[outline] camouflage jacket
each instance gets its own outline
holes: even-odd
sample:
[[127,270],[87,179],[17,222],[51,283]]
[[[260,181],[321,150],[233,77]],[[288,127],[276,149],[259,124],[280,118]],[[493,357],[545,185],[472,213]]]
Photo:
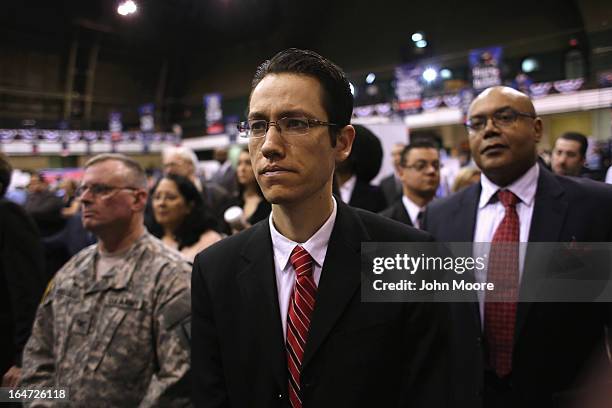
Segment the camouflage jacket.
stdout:
[[[31,336],[24,350],[21,387],[33,388],[50,387],[68,387],[71,406],[153,407],[189,406],[190,332],[190,267],[177,252],[169,249],[149,233],[145,233],[132,247],[121,265],[96,282],[94,266],[97,255],[96,245],[86,248],[76,255],[57,273],[39,307]],[[32,406],[51,406],[48,402],[35,402]]]

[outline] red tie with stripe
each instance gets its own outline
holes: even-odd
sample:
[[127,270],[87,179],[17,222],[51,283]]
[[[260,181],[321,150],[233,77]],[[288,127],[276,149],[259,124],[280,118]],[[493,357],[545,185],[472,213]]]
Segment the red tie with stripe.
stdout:
[[495,232],[490,250],[487,277],[487,281],[495,284],[495,291],[485,304],[485,333],[489,350],[489,361],[499,377],[503,377],[511,372],[512,354],[518,295],[519,271],[518,267],[519,257],[519,233],[520,225],[518,215],[516,211],[516,204],[521,200],[510,191],[504,190],[497,193],[498,198],[505,208],[505,215]]
[[312,257],[305,249],[298,245],[293,250],[289,260],[296,273],[296,280],[288,311],[286,343],[287,347],[287,356],[289,376],[288,388],[290,403],[293,408],[302,408],[302,402],[300,377],[304,352],[310,325],[311,318],[314,307],[317,289],[312,274]]

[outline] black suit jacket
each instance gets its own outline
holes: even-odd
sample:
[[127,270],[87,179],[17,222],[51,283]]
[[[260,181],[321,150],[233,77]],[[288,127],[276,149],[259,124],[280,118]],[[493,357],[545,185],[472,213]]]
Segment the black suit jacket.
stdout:
[[386,201],[382,192],[378,186],[371,185],[367,182],[359,179],[357,179],[351,198],[348,204],[353,207],[364,209],[373,212],[378,213],[386,208]]
[[383,211],[379,213],[382,216],[386,217],[413,227],[413,224],[401,198],[396,201],[389,207]]
[[401,185],[397,181],[394,173],[393,173],[386,177],[381,180],[379,186],[383,193],[385,197],[387,204],[390,205],[396,201],[396,200],[400,199],[403,193]]
[[32,218],[18,205],[4,199],[0,199],[0,353],[0,377],[11,365],[21,366],[21,356],[23,348],[31,333],[31,328],[39,302],[47,282],[45,271],[45,256],[39,232]]
[[[507,389],[502,398],[508,406],[525,407],[542,407],[563,406],[578,389],[581,377],[598,359],[600,364],[605,358],[605,342],[604,327],[611,324],[610,303],[518,303],[511,377],[505,385]],[[541,167],[529,236],[529,242],[612,242],[612,188],[604,184],[582,179],[557,176]],[[452,357],[454,385],[453,396],[456,406],[472,408],[482,406],[486,362],[484,341],[478,305],[470,303],[452,304],[452,342],[455,352]],[[473,242],[477,210],[481,189],[479,182],[445,199],[432,202],[428,207],[424,221],[425,229],[433,234],[436,240],[444,242]],[[520,290],[535,272],[529,267],[538,261],[537,255],[528,250]]]
[[[445,304],[389,303],[366,303],[361,301],[360,286],[360,243],[367,241],[421,241],[430,239],[429,235],[367,212],[353,209],[339,202],[337,216],[330,239],[318,289],[309,335],[304,356],[301,380],[304,407],[444,407],[448,394],[446,390],[446,331],[448,315]],[[271,239],[268,221],[264,220],[242,233],[229,237],[200,253],[195,261],[192,279],[192,306],[193,312],[192,343],[193,401],[196,407],[287,407],[287,365],[278,300]]]

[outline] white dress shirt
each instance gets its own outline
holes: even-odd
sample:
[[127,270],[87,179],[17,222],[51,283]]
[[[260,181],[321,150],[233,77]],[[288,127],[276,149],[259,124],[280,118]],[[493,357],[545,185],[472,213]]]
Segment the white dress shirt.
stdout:
[[290,262],[290,256],[296,245],[300,245],[310,254],[313,259],[313,277],[316,287],[319,284],[321,273],[327,250],[329,241],[334,225],[337,213],[337,203],[333,198],[333,210],[330,216],[320,228],[304,243],[298,243],[288,239],[284,236],[275,228],[271,213],[269,217],[269,221],[274,257],[274,264],[278,295],[279,306],[284,338],[286,339],[286,330],[288,309],[296,278],[296,274]]
[[425,209],[425,207],[420,207],[415,203],[403,194],[402,201],[405,208],[414,227],[420,229],[421,227],[420,222],[419,224],[418,217],[419,213]]
[[[490,249],[490,244],[497,229],[505,215],[505,208],[501,202],[492,199],[501,188],[488,179],[483,172],[481,176],[481,191],[476,220],[474,239],[474,257],[484,257],[487,264],[483,271],[476,271],[475,278],[477,282],[487,282],[488,256]],[[519,234],[520,243],[527,243],[528,241],[533,212],[538,179],[540,170],[537,163],[521,177],[503,189],[508,190],[515,194],[520,200],[516,207],[520,225]],[[519,283],[522,278],[526,246],[522,244],[519,249]],[[481,320],[484,316],[484,291],[478,291]]]
[[356,175],[354,175],[350,178],[344,183],[339,187],[341,198],[343,202],[348,204],[350,202],[356,183],[357,179]]

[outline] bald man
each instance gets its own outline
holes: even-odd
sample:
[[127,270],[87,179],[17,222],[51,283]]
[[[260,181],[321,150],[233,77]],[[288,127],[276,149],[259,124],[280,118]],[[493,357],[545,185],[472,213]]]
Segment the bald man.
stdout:
[[[537,163],[536,148],[543,134],[543,125],[528,96],[511,88],[495,87],[486,90],[475,99],[469,109],[466,124],[472,157],[483,173],[480,182],[446,199],[432,202],[428,207],[423,226],[439,240],[445,242],[498,242],[515,243],[516,256],[508,263],[517,300],[501,304],[492,302],[481,296],[472,303],[453,304],[453,349],[457,351],[453,358],[454,407],[543,407],[564,406],[570,401],[580,407],[584,397],[579,380],[594,362],[606,361],[606,330],[612,321],[610,305],[602,303],[519,303],[518,298],[541,268],[533,267],[533,261],[551,261],[533,256],[530,249],[520,255],[519,242],[608,242],[612,240],[612,188],[600,183],[554,175]],[[474,276],[475,280],[493,282],[499,279],[499,258],[492,250],[487,253],[488,263],[481,276]],[[475,253],[480,246],[473,245]]]

